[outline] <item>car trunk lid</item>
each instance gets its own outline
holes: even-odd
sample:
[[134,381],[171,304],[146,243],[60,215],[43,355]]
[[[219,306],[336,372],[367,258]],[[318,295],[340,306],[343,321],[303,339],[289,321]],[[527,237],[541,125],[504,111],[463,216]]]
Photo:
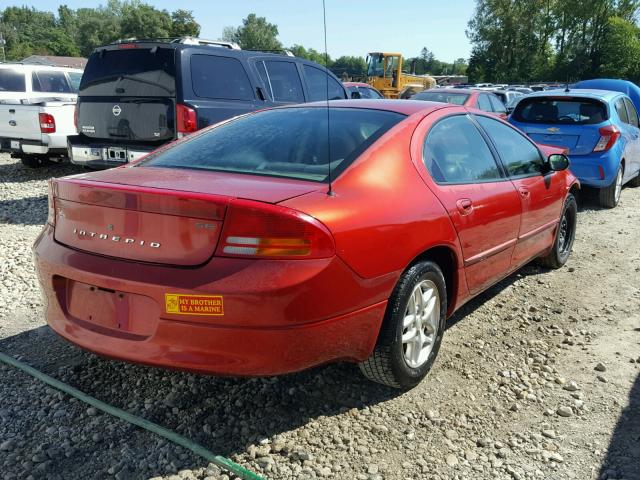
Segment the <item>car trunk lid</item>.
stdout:
[[553,124],[554,125],[525,125],[521,127],[528,136],[537,143],[556,146],[567,149],[569,154],[578,155],[584,155],[592,152],[600,137],[599,130],[600,125],[579,125],[581,126]]
[[130,260],[182,266],[194,266],[206,262],[213,254],[217,245],[229,201],[234,198],[244,198],[269,203],[275,203],[316,190],[319,186],[311,182],[283,179],[263,178],[247,175],[147,167],[143,168],[122,168],[90,173],[54,181],[55,223],[55,239],[62,244],[91,253]]

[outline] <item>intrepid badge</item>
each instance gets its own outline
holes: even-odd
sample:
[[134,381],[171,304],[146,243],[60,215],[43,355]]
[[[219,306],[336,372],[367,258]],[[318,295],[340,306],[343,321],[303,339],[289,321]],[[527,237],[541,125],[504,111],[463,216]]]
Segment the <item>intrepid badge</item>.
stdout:
[[[139,239],[123,237],[119,235],[112,235],[110,234],[93,232],[86,230],[74,228],[73,233],[80,237],[90,238],[94,238],[102,240],[109,240],[114,242],[118,242],[129,245],[133,245],[134,244],[142,246],[147,246],[153,248],[160,248],[161,244],[158,242],[148,242],[144,240],[139,240]],[[110,230],[114,228],[111,224],[106,227]]]

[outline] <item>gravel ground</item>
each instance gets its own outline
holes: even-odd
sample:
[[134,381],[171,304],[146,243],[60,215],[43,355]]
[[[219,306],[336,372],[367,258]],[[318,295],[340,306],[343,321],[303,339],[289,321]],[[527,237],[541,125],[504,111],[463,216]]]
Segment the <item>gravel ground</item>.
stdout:
[[[625,188],[620,206],[612,211],[599,210],[590,200],[581,198],[577,238],[572,256],[565,268],[551,272],[529,265],[468,304],[450,322],[437,363],[425,381],[411,392],[399,393],[365,381],[353,364],[335,364],[288,376],[257,379],[216,378],[137,366],[104,359],[77,349],[57,337],[45,324],[29,248],[46,218],[46,178],[78,172],[74,167],[61,165],[31,171],[3,154],[0,159],[0,349],[102,400],[174,430],[268,478],[405,479],[640,479],[640,191]],[[229,479],[223,472],[194,455],[155,436],[97,411],[9,367],[0,367],[0,478],[102,478]]]

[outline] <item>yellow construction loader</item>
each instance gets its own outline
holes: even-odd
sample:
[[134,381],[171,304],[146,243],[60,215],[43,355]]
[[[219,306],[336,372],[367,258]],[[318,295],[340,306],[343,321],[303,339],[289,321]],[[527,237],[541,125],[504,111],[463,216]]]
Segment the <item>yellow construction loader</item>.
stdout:
[[382,93],[385,98],[408,98],[419,91],[435,87],[437,85],[435,79],[429,76],[422,76],[403,72],[403,56],[398,53],[389,53],[373,52],[368,54],[367,61],[368,65],[367,78],[367,83],[375,88]]

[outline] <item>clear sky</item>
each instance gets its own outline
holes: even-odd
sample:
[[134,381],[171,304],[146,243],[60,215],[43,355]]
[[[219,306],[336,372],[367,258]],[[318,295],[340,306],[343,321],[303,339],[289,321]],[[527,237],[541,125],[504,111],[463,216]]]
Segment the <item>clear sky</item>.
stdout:
[[[328,51],[333,58],[343,55],[365,55],[370,51],[398,51],[407,56],[417,56],[424,45],[433,52],[438,59],[451,62],[457,58],[469,56],[470,46],[464,31],[474,10],[475,0],[427,0],[408,2],[389,0],[345,1],[327,0]],[[180,8],[192,10],[196,19],[201,24],[201,38],[219,38],[225,26],[237,26],[250,13],[255,13],[278,26],[280,40],[286,47],[296,43],[324,51],[322,0],[193,0],[181,2],[174,0],[145,0],[157,8],[172,11]],[[0,0],[0,8],[15,5],[25,5],[55,11],[61,3],[74,9],[82,7],[94,7],[107,2],[98,0],[37,1],[27,0],[8,1]]]

